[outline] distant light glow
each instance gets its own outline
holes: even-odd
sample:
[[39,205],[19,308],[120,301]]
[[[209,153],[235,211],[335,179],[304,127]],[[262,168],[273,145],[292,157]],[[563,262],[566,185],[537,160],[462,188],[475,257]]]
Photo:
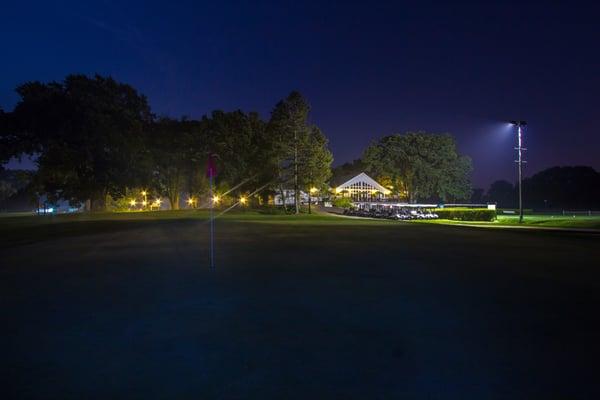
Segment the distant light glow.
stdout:
[[131,200],[129,204],[133,207],[134,206],[137,204],[136,200]]
[[247,200],[247,198],[243,196],[241,197],[240,198],[240,203],[242,204],[246,204]]
[[310,188],[310,193],[314,193],[313,194],[317,192],[319,190],[315,187],[311,187],[313,188]]
[[213,199],[213,203],[217,203],[221,200],[220,199],[218,195],[214,195],[212,201]]

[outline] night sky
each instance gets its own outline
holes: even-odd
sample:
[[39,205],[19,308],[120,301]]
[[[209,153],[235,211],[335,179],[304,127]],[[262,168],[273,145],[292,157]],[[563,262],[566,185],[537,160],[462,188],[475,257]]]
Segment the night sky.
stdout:
[[359,157],[366,144],[380,136],[414,130],[452,133],[458,140],[460,151],[473,157],[475,186],[486,187],[495,179],[514,180],[514,134],[502,121],[526,118],[527,176],[552,165],[591,165],[600,170],[600,7],[572,1],[548,6],[549,1],[531,2],[463,2],[458,5],[418,1],[388,3],[280,2],[161,1],[157,2],[103,1],[93,2],[13,2],[5,2],[0,10],[1,57],[0,68],[0,107],[10,111],[18,100],[13,88],[27,80],[62,80],[68,73],[103,74],[133,85],[148,97],[154,113],[197,118],[214,109],[257,111],[266,118],[277,101],[295,89],[301,91],[313,106],[312,119],[329,137],[336,165]]

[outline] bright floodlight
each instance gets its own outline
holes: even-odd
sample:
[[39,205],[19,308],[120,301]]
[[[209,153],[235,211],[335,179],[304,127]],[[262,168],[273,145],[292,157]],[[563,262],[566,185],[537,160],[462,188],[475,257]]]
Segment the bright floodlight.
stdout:
[[131,200],[129,204],[132,206],[135,206],[136,205],[136,201],[135,200]]
[[511,119],[510,124],[517,126],[523,126],[527,125],[527,122],[523,120],[512,120]]
[[240,203],[242,204],[246,204],[247,200],[247,198],[243,196],[241,197],[240,198]]
[[214,203],[218,203],[220,199],[218,195],[214,195],[216,196],[213,196],[213,201]]
[[146,196],[147,194],[147,192],[146,191],[142,191],[141,194],[142,196]]
[[189,198],[187,201],[188,204],[191,205],[195,202],[194,201],[193,198]]

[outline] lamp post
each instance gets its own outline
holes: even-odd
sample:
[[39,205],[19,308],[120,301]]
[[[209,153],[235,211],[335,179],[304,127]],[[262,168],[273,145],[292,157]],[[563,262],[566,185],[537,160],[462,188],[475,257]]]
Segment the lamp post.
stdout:
[[519,223],[523,223],[523,214],[522,191],[522,164],[527,162],[522,159],[522,152],[527,150],[522,145],[522,131],[524,126],[527,125],[526,121],[519,120],[517,121],[509,121],[512,125],[517,127],[518,143],[516,149],[518,153],[518,159],[514,161],[518,164],[518,182],[519,204]]

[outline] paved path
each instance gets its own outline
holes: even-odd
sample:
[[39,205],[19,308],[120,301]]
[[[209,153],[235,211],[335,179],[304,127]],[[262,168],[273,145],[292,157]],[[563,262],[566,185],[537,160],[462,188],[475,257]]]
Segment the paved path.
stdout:
[[597,238],[542,232],[464,229],[459,227],[391,223],[380,226],[297,226],[223,222],[217,225],[217,272],[207,271],[206,225],[196,221],[177,221],[133,230],[50,241],[3,250],[0,269],[1,341],[0,398],[87,399],[129,398],[276,399],[336,398],[350,399],[405,398],[462,399],[600,398],[597,363],[600,358],[598,311],[600,307],[600,243]]

